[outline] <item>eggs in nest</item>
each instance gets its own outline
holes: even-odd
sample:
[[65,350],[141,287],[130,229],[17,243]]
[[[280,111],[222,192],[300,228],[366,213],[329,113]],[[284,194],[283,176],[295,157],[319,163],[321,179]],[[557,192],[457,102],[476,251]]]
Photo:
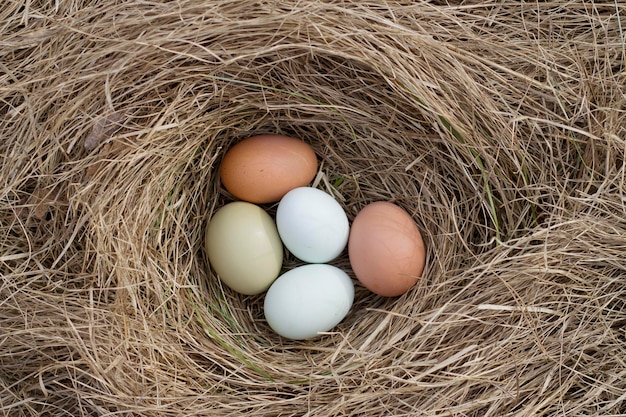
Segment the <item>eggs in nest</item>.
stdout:
[[[424,270],[426,255],[424,244],[417,225],[409,214],[398,205],[387,202],[374,202],[363,207],[357,214],[351,226],[343,207],[327,192],[308,186],[318,171],[317,157],[312,147],[299,139],[280,135],[256,135],[238,142],[224,156],[220,170],[222,184],[238,201],[228,203],[214,213],[207,227],[205,245],[210,264],[224,284],[240,294],[251,295],[265,294],[264,309],[265,318],[272,329],[284,337],[295,340],[312,338],[337,326],[348,314],[354,299],[354,284],[347,272],[328,264],[335,259],[348,247],[348,257],[353,274],[364,287],[381,296],[394,297],[406,293],[414,286]],[[282,272],[284,248],[307,264]],[[276,221],[259,205],[278,202]]]

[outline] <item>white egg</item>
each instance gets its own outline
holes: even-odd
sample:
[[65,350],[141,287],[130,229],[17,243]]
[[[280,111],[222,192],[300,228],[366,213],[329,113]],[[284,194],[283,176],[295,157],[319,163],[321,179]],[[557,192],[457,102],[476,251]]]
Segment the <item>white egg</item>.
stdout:
[[348,313],[354,300],[354,286],[348,275],[339,268],[325,264],[308,264],[290,270],[279,277],[270,287],[265,297],[264,310],[266,320],[272,329],[281,336],[296,340],[308,339],[317,336],[319,332],[326,332],[330,330],[342,321]]
[[346,246],[349,234],[349,223],[345,211],[332,196],[318,189],[310,187],[299,187],[288,192],[281,200],[277,208],[276,221],[279,234],[286,248],[295,256],[303,261],[311,263],[323,263],[328,262],[339,256]]

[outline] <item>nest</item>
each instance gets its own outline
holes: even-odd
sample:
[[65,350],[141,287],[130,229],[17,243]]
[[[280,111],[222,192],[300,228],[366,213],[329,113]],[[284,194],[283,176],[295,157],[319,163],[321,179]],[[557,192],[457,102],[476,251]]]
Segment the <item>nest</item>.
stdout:
[[[0,411],[6,416],[241,416],[479,416],[618,415],[626,411],[626,169],[626,90],[623,4],[581,2],[462,2],[254,1],[103,2],[99,7],[88,1],[45,2],[17,0],[2,7],[0,19]],[[390,200],[408,211],[419,226],[427,248],[427,266],[416,287],[399,298],[378,297],[357,284],[354,306],[345,320],[330,332],[310,341],[289,341],[274,334],[262,317],[263,296],[242,296],[223,286],[210,268],[203,245],[204,227],[214,211],[232,199],[220,185],[218,166],[227,148],[242,138],[266,132],[299,137],[314,148],[321,164],[314,185],[336,196],[352,220],[365,203]],[[350,272],[346,253],[333,263]],[[285,271],[298,263],[287,255]]]

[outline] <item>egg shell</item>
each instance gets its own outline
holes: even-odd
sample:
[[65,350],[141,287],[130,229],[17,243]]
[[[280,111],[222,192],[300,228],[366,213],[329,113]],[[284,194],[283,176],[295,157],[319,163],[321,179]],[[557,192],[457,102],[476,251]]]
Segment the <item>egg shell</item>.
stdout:
[[281,200],[277,208],[276,221],[279,234],[287,249],[300,260],[311,263],[324,263],[333,260],[345,249],[349,234],[349,222],[345,212],[339,203],[329,194],[321,190],[310,187],[300,187],[288,192]]
[[258,204],[277,202],[289,191],[297,187],[308,185],[316,174],[318,166],[317,158],[313,149],[306,143],[298,139],[280,135],[258,135],[240,141],[227,151],[223,159],[220,170],[221,181],[224,186],[232,195],[241,200]]
[[425,250],[423,240],[416,224],[407,212],[397,205],[387,202],[374,202],[364,207],[357,215],[352,224],[348,245],[349,260],[354,273],[360,282],[371,291],[379,295],[391,297],[400,295],[406,292],[415,285],[422,273],[425,265]]
[[298,340],[313,338],[320,332],[326,332],[332,329],[344,319],[348,313],[354,300],[354,286],[348,275],[339,268],[325,264],[308,264],[290,270],[279,277],[272,285],[265,296],[264,309],[265,318],[272,329],[281,336],[291,339]]
[[258,294],[266,290],[277,277],[281,271],[283,256],[283,246],[277,231],[275,223],[268,213],[258,206],[245,202],[233,202],[222,207],[214,214],[207,227],[205,241],[209,262],[224,284],[237,292],[248,295]]

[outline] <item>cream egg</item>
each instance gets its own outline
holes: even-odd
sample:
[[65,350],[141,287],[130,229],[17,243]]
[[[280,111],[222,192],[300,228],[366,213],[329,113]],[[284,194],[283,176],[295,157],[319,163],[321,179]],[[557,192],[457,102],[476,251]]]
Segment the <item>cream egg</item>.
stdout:
[[279,274],[282,266],[283,254],[283,247],[274,222],[268,213],[258,206],[245,202],[233,202],[224,206],[217,211],[210,221],[206,231],[205,244],[210,264],[225,285],[238,292],[247,295],[258,294],[266,290]]

